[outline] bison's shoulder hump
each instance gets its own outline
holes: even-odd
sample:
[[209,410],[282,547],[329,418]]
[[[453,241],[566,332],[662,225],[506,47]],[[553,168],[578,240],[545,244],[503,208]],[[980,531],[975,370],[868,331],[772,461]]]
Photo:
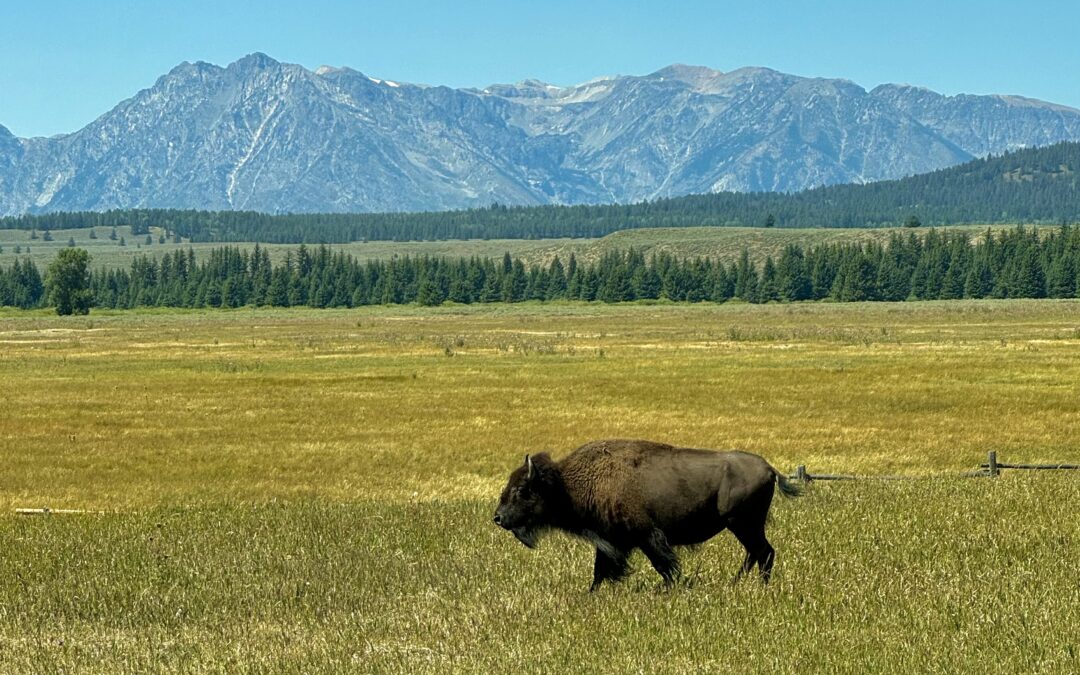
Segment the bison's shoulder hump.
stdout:
[[669,452],[675,450],[674,446],[651,441],[635,439],[604,439],[588,442],[575,450],[570,454],[579,458],[594,457],[624,457],[628,458],[658,452]]
[[590,492],[600,489],[607,494],[616,495],[629,483],[635,480],[640,468],[650,463],[650,457],[674,451],[673,447],[664,444],[628,439],[608,439],[590,442],[576,449],[559,463],[564,479],[570,487],[584,489],[587,485]]

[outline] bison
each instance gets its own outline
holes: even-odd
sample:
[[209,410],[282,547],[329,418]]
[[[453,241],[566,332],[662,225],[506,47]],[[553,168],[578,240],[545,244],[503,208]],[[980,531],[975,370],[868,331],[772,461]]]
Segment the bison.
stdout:
[[736,580],[757,566],[762,581],[768,583],[776,554],[765,535],[765,524],[776,484],[784,495],[795,496],[802,491],[758,455],[736,451],[725,452],[686,448],[642,440],[611,439],[586,443],[558,462],[545,453],[526,456],[524,463],[511,473],[494,516],[494,523],[510,531],[523,544],[532,549],[543,532],[554,528],[585,539],[596,547],[593,579],[590,591],[598,589],[604,581],[617,582],[628,574],[628,559],[634,548],[640,548],[669,588],[681,574],[675,547],[698,545],[728,528],[747,551]]

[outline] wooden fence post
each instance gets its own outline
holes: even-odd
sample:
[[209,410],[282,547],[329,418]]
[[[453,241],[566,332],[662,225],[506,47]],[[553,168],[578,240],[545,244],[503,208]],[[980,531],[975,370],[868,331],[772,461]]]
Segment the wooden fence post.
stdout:
[[988,471],[988,475],[993,478],[999,477],[999,471],[996,455],[996,451],[989,451],[987,463]]
[[808,482],[808,476],[805,465],[798,465],[796,471],[796,479],[801,482],[804,483]]

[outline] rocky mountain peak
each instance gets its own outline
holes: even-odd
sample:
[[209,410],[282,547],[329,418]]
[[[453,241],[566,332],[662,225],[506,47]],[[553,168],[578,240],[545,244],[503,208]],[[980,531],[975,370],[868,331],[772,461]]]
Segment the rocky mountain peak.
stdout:
[[228,70],[245,71],[254,71],[263,70],[276,67],[282,65],[280,62],[261,52],[254,52],[243,57],[228,65]]
[[719,78],[723,77],[723,72],[706,67],[681,64],[672,64],[649,75],[648,77],[677,81],[687,84],[696,89],[706,89],[714,85]]
[[1009,149],[1080,139],[1080,110],[1012,96],[946,96],[912,86],[884,85],[869,92],[847,80],[800,77],[757,66],[724,73],[701,66],[675,64],[645,76],[611,76],[564,88],[533,79],[476,90],[411,85],[372,77],[344,67],[322,67],[314,71],[255,52],[223,68],[203,62],[184,63],[81,130],[57,138],[20,140],[0,126],[0,214],[137,207],[261,210],[270,212],[431,210],[503,204],[627,202],[719,190],[794,190],[835,183],[872,181],[928,171]]

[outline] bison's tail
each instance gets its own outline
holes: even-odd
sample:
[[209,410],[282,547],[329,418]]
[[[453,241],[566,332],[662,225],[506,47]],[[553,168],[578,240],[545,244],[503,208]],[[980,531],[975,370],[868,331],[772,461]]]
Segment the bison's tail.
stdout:
[[801,484],[791,480],[786,475],[771,467],[774,474],[776,482],[781,494],[787,497],[797,497],[804,494],[805,486]]

